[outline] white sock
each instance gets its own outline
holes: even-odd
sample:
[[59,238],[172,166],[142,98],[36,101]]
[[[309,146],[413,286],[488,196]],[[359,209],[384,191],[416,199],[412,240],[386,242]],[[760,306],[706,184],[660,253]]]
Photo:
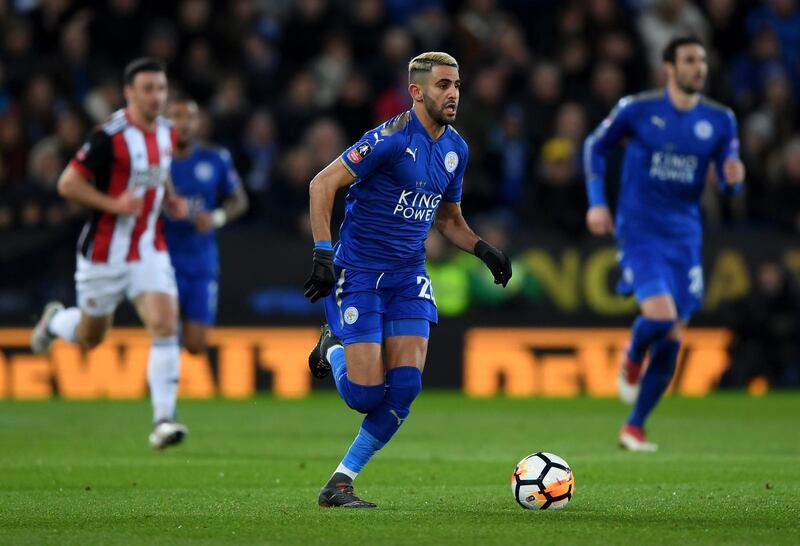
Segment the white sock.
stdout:
[[336,469],[334,473],[340,473],[344,474],[348,476],[353,480],[357,477],[358,473],[351,470],[345,466],[341,463],[340,463]]
[[340,348],[344,349],[343,348],[343,345],[339,344],[338,344],[331,346],[327,351],[325,357],[328,362],[330,362],[331,358],[332,352]]
[[150,389],[154,422],[165,420],[174,420],[177,396],[180,361],[180,350],[177,336],[154,338],[149,354],[148,365],[148,381]]
[[49,333],[71,343],[77,343],[77,328],[79,324],[81,316],[81,311],[76,307],[70,307],[57,312],[50,320],[48,327]]

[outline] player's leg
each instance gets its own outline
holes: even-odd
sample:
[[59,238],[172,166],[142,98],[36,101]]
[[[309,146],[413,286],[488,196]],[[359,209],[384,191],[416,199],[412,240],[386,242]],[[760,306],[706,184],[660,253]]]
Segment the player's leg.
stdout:
[[389,274],[385,280],[387,290],[391,295],[386,306],[386,315],[383,325],[386,371],[386,394],[382,403],[367,415],[362,425],[362,432],[368,434],[379,448],[389,441],[408,417],[412,403],[420,393],[422,386],[421,376],[425,363],[431,324],[437,321],[436,307],[430,280],[424,271],[407,274]]
[[188,352],[195,355],[201,355],[207,353],[207,340],[209,326],[215,322],[217,305],[217,279],[207,277],[193,278],[182,281],[181,276],[177,274],[180,307],[183,319],[181,330],[181,342]]
[[618,393],[621,400],[632,405],[638,397],[645,358],[653,343],[669,334],[677,318],[676,307],[671,295],[672,291],[668,276],[668,266],[663,251],[647,246],[627,244],[621,250],[623,275],[617,290],[624,295],[635,294],[640,307],[641,313],[633,322],[630,345],[624,355],[618,379]]
[[[703,299],[703,284],[700,245],[684,244],[665,246],[662,251],[664,258],[661,274],[671,295],[641,300],[643,314],[653,319],[672,320],[674,325],[665,335],[654,340],[650,347],[649,362],[641,380],[641,388],[632,412],[620,436],[620,443],[629,449],[654,450],[656,446],[646,441],[644,425],[646,420],[666,391],[675,373],[681,341],[692,313],[701,307]],[[623,442],[623,436],[627,433],[627,442]]]
[[98,316],[87,315],[76,307],[65,308],[60,302],[50,302],[45,307],[40,318],[33,330],[31,340],[31,349],[34,354],[48,354],[55,338],[60,338],[70,343],[77,344],[86,349],[92,349],[101,343],[104,339],[113,322],[113,314]]
[[203,323],[185,320],[181,324],[181,341],[184,348],[192,355],[202,355],[206,354],[207,350],[208,325]]
[[[385,393],[383,365],[381,354],[381,344],[359,342],[335,347],[330,351],[332,372],[340,395],[351,409],[368,414],[383,403]],[[362,425],[354,441],[328,481],[320,491],[319,505],[325,507],[374,508],[375,504],[359,499],[353,492],[352,482],[366,463],[384,445],[378,443],[373,437],[365,433]]]
[[[382,331],[384,342],[386,371],[385,378],[385,395],[382,401],[367,413],[357,437],[333,477],[340,483],[351,483],[368,462],[394,435],[408,416],[411,405],[421,390],[421,373],[425,362],[430,325],[437,320],[435,305],[429,279],[424,271],[410,274],[382,274],[375,286],[382,281],[382,287],[387,300]],[[351,367],[348,354],[347,368]]]
[[686,327],[686,323],[678,320],[667,336],[654,342],[652,346],[649,363],[643,378],[640,393],[627,424],[637,427],[643,427],[648,416],[652,411],[671,382],[675,371],[679,349]]
[[114,311],[124,295],[126,279],[123,271],[109,271],[105,264],[97,266],[79,257],[77,266],[76,279],[77,307],[66,308],[59,302],[51,302],[46,305],[40,318],[33,330],[31,338],[31,349],[36,354],[48,354],[53,341],[58,337],[70,343],[78,344],[87,349],[92,349],[101,343],[112,324]]
[[132,265],[130,269],[130,282],[127,295],[132,302],[142,322],[152,339],[152,343],[148,358],[148,382],[150,389],[154,428],[149,437],[151,447],[161,449],[181,442],[188,432],[187,428],[176,421],[176,406],[180,365],[180,348],[177,334],[178,320],[177,290],[173,271],[167,253],[159,252],[152,255],[144,256],[142,260]]
[[[357,437],[344,459],[338,470],[354,479],[376,452],[388,442],[409,415],[411,404],[421,391],[421,372],[424,365],[427,348],[427,338],[428,324],[426,320],[414,319],[413,330],[423,335],[407,335],[387,337],[385,343],[387,372],[379,377],[371,377],[369,381],[380,381],[380,385],[385,391],[381,400],[368,411]],[[410,320],[400,327],[408,329]],[[389,325],[396,324],[401,321],[391,321]]]
[[[427,339],[429,324],[426,320],[415,319],[404,321],[393,321],[388,324],[391,329],[394,325],[403,335],[387,337],[385,341],[387,371],[384,378],[381,374],[381,388],[385,388],[385,394],[380,402],[368,412],[353,443],[331,478],[320,494],[320,506],[342,506],[333,502],[338,491],[345,490],[352,492],[352,482],[376,453],[386,445],[409,415],[411,405],[421,390],[421,372],[424,365],[427,348]],[[353,375],[363,381],[377,381],[378,377],[372,369],[367,375]],[[366,508],[376,505],[361,501],[351,507]],[[351,352],[347,352],[347,368],[351,367]]]
[[385,395],[383,401],[366,415],[357,438],[342,464],[352,471],[351,478],[355,477],[377,451],[387,444],[409,416],[412,404],[422,390],[422,372],[427,352],[429,324],[425,319],[410,319],[387,322],[387,326],[403,333],[399,335],[387,336],[385,340],[386,360],[387,370],[385,376]]
[[633,321],[631,341],[628,351],[628,359],[640,366],[653,342],[666,336],[672,328],[677,316],[675,305],[670,294],[666,293],[649,297],[640,304],[641,314]]
[[[381,404],[385,396],[384,371],[382,352],[382,328],[383,306],[381,297],[375,288],[378,275],[373,273],[346,271],[337,269],[338,282],[336,289],[323,302],[329,326],[325,326],[319,342],[309,357],[310,370],[318,377],[332,373],[339,394],[349,407],[366,415]],[[352,446],[319,494],[319,505],[325,507],[372,508],[374,504],[360,499],[353,493],[352,480],[357,473],[345,466],[345,461],[360,449]],[[360,442],[358,435],[354,446]],[[314,372],[324,370],[322,374]]]
[[[637,386],[637,394],[633,408],[625,425],[620,433],[619,442],[622,447],[634,451],[657,451],[657,445],[647,441],[644,425],[647,418],[662,397],[674,375],[681,339],[685,330],[685,323],[677,320],[671,320],[671,327],[666,334],[655,339],[650,343],[648,364]],[[669,302],[653,303],[658,307],[674,307],[671,296],[659,296],[659,299],[667,299]]]
[[627,403],[634,403],[639,394],[641,374],[645,358],[654,343],[666,337],[674,327],[676,319],[676,309],[670,294],[659,294],[650,297],[641,302],[641,313],[634,321],[632,328],[630,345],[625,355],[618,382],[620,398]]
[[[112,328],[114,315],[110,314],[101,316],[94,316],[81,313],[80,319],[76,331],[76,336],[77,342],[82,348],[91,349],[97,346],[104,340],[107,333]],[[51,329],[55,331],[61,330],[62,324],[59,317],[54,317]],[[71,319],[68,318],[63,322],[67,324],[63,329],[66,334],[69,330]]]
[[333,337],[334,342],[329,346],[323,344],[337,390],[342,398],[349,407],[361,413],[367,413],[383,400],[384,392],[384,372],[379,333],[372,341],[353,341],[346,336],[343,344],[337,343],[338,338]]
[[383,304],[380,296],[374,288],[378,274],[348,271],[338,269],[339,280],[336,290],[323,300],[327,323],[323,328],[319,342],[309,355],[309,366],[315,377],[323,377],[332,372],[338,392],[348,406],[362,413],[367,413],[383,400],[384,370],[381,349],[383,337]]
[[180,365],[180,349],[177,334],[177,301],[173,295],[159,292],[143,292],[135,297],[133,301],[137,312],[152,339],[148,360],[147,374],[151,397],[154,428],[148,439],[152,448],[161,449],[182,442],[188,431],[185,426],[176,421],[176,407]]

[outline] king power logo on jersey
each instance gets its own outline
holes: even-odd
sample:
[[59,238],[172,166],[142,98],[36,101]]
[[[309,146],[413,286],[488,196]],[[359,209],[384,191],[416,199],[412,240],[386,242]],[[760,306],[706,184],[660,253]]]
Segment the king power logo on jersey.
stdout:
[[666,152],[654,152],[651,157],[651,163],[649,173],[650,177],[664,181],[670,181],[688,184],[692,183],[695,179],[695,175],[699,164],[699,158],[694,155],[685,155]]
[[422,221],[428,223],[432,222],[433,216],[441,201],[441,194],[432,194],[416,192],[411,190],[402,190],[397,203],[393,211],[393,215],[398,215],[409,220]]

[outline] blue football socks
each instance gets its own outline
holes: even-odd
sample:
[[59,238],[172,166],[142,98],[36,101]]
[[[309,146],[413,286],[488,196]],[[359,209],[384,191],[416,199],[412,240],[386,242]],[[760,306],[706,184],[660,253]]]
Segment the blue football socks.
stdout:
[[345,472],[352,478],[360,472],[373,455],[386,444],[378,440],[362,427],[341,463],[349,472]]
[[378,385],[362,385],[351,382],[347,374],[345,355],[344,347],[338,346],[330,349],[328,357],[337,389],[343,399],[349,407],[361,413],[368,413],[378,407],[384,399],[386,386],[382,384]]
[[641,364],[648,350],[652,344],[658,340],[663,338],[668,334],[675,324],[675,320],[653,320],[640,315],[635,319],[632,329],[632,337],[628,355],[634,363]]
[[363,468],[373,455],[385,445],[397,431],[410,413],[410,406],[421,390],[421,371],[414,366],[403,366],[389,370],[386,374],[386,394],[382,402],[365,417],[359,432],[355,440],[348,451],[340,466],[351,472],[345,472],[353,479]]
[[669,385],[674,373],[680,346],[678,341],[671,339],[662,339],[653,343],[650,353],[650,361],[641,383],[641,388],[638,398],[628,421],[629,425],[642,427],[648,415],[654,408]]
[[390,369],[386,374],[386,395],[382,403],[365,417],[362,427],[376,438],[386,444],[403,423],[409,414],[411,405],[421,390],[422,386],[420,370],[414,366],[404,366]]
[[337,345],[331,348],[330,348],[327,355],[325,355],[331,366],[334,379],[337,384],[341,375],[346,373],[346,363],[344,346]]

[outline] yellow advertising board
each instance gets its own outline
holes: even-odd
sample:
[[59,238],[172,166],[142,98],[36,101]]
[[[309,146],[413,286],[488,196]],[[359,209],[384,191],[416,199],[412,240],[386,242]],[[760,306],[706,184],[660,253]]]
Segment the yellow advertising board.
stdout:
[[[543,396],[564,397],[585,394],[591,396],[616,396],[616,381],[622,356],[629,340],[629,330],[621,328],[606,329],[584,328],[551,329],[547,328],[475,328],[466,332],[464,355],[464,391],[471,396],[484,397],[500,394],[517,397]],[[682,346],[677,372],[671,388],[682,395],[701,396],[711,392],[729,365],[727,347],[730,342],[730,333],[722,329],[689,329]]]
[[[475,328],[467,330],[463,342],[463,389],[466,394],[477,397],[504,395],[519,397],[541,396],[564,397],[580,395],[613,396],[620,358],[628,339],[628,329]],[[35,356],[26,351],[31,330],[18,328],[0,329],[0,398],[23,399],[45,399],[57,395],[67,399],[137,399],[147,395],[146,370],[150,341],[144,330],[136,328],[114,328],[100,347],[90,352],[57,340],[49,356]],[[257,392],[257,373],[270,372],[273,393],[278,397],[302,398],[311,392],[311,378],[307,366],[307,354],[318,338],[317,328],[215,328],[209,333],[215,365],[205,356],[193,356],[183,352],[179,394],[185,398],[248,398]],[[731,335],[722,329],[690,329],[682,350],[673,390],[683,395],[702,396],[713,389],[728,365],[727,347]]]
[[[144,330],[133,328],[114,328],[99,347],[90,352],[84,352],[74,345],[56,341],[49,356],[37,356],[26,353],[14,354],[14,350],[29,346],[30,329],[0,329],[0,398],[35,399],[49,398],[57,393],[66,399],[85,399],[98,398],[121,399],[141,398],[147,395],[146,370],[150,339]],[[308,352],[318,339],[319,330],[315,328],[216,328],[211,330],[209,340],[217,355],[217,374],[213,373],[208,357],[193,356],[183,351],[179,395],[186,398],[207,398],[218,396],[229,398],[248,398],[256,392],[256,370],[271,371],[273,391],[277,396],[291,398],[305,397],[311,390],[311,379],[307,365]]]

